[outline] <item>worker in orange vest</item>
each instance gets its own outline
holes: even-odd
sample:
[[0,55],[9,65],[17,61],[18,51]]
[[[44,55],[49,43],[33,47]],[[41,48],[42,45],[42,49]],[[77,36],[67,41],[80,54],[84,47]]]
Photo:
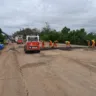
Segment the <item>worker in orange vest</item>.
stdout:
[[42,42],[42,48],[46,47],[45,46],[45,42],[43,40]]
[[57,47],[57,41],[58,43],[57,39],[55,42],[54,40],[53,47]]
[[53,44],[51,40],[49,42],[49,47],[52,47]]
[[70,42],[69,40],[68,42],[68,46],[71,47]]

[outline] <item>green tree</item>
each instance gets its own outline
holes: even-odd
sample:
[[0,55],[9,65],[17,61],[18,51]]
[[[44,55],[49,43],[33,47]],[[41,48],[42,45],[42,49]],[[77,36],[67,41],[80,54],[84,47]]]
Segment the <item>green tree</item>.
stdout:
[[61,31],[61,33],[65,34],[69,34],[68,33],[70,30],[70,28],[68,28],[65,26]]
[[68,37],[70,30],[70,28],[68,28],[65,26],[61,31],[61,33],[62,37],[61,35],[62,40],[66,41],[66,40],[70,39]]
[[3,34],[2,33],[2,29],[0,27],[0,42],[3,43],[4,43],[4,38],[5,38]]
[[51,28],[49,24],[47,22],[46,25],[42,28],[41,32],[39,29],[35,28],[31,29],[32,28],[26,28],[18,31],[13,34],[13,36],[20,35],[20,34],[24,36],[25,39],[26,35],[35,35],[39,34],[40,35],[40,39],[43,40],[47,41],[52,40],[52,41],[59,40],[57,41],[62,42],[65,43],[63,42],[68,40],[72,43],[70,44],[75,44],[86,45],[87,44],[87,40],[90,40],[95,39],[96,41],[96,33],[92,32],[91,33],[87,33],[85,29],[83,28],[75,30],[69,30],[71,29],[65,26],[64,28],[61,28],[63,29],[59,32],[58,32],[54,29],[55,30],[51,29]]

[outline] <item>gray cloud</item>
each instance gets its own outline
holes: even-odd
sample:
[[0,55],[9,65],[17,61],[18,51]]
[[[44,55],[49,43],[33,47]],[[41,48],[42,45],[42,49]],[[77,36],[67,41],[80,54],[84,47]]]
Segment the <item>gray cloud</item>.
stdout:
[[83,27],[88,31],[96,30],[95,25],[96,25],[95,20],[96,22],[96,16],[95,12],[96,8],[95,6],[96,4],[96,0],[4,0],[0,1],[0,26],[3,30],[4,31],[10,34],[15,31],[20,29],[21,28],[26,27],[35,28],[33,27],[41,28],[43,27],[45,22],[48,22],[52,28],[54,28],[61,31],[62,27],[67,26],[73,29],[75,29]]

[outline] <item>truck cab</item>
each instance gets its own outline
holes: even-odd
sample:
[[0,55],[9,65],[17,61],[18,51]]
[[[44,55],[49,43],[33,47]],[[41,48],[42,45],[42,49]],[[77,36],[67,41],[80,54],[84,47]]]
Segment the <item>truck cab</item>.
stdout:
[[32,36],[26,36],[26,43],[24,47],[25,54],[27,52],[33,51],[40,52],[40,47],[39,36],[34,36],[36,35]]

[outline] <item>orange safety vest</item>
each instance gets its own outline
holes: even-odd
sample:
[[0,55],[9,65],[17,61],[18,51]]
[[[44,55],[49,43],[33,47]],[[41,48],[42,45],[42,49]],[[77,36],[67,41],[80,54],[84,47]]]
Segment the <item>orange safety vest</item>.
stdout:
[[49,45],[52,46],[52,41],[51,42],[50,40]]
[[44,47],[45,43],[43,41],[42,43],[42,47]]
[[53,45],[55,47],[57,47],[57,45],[55,41]]

